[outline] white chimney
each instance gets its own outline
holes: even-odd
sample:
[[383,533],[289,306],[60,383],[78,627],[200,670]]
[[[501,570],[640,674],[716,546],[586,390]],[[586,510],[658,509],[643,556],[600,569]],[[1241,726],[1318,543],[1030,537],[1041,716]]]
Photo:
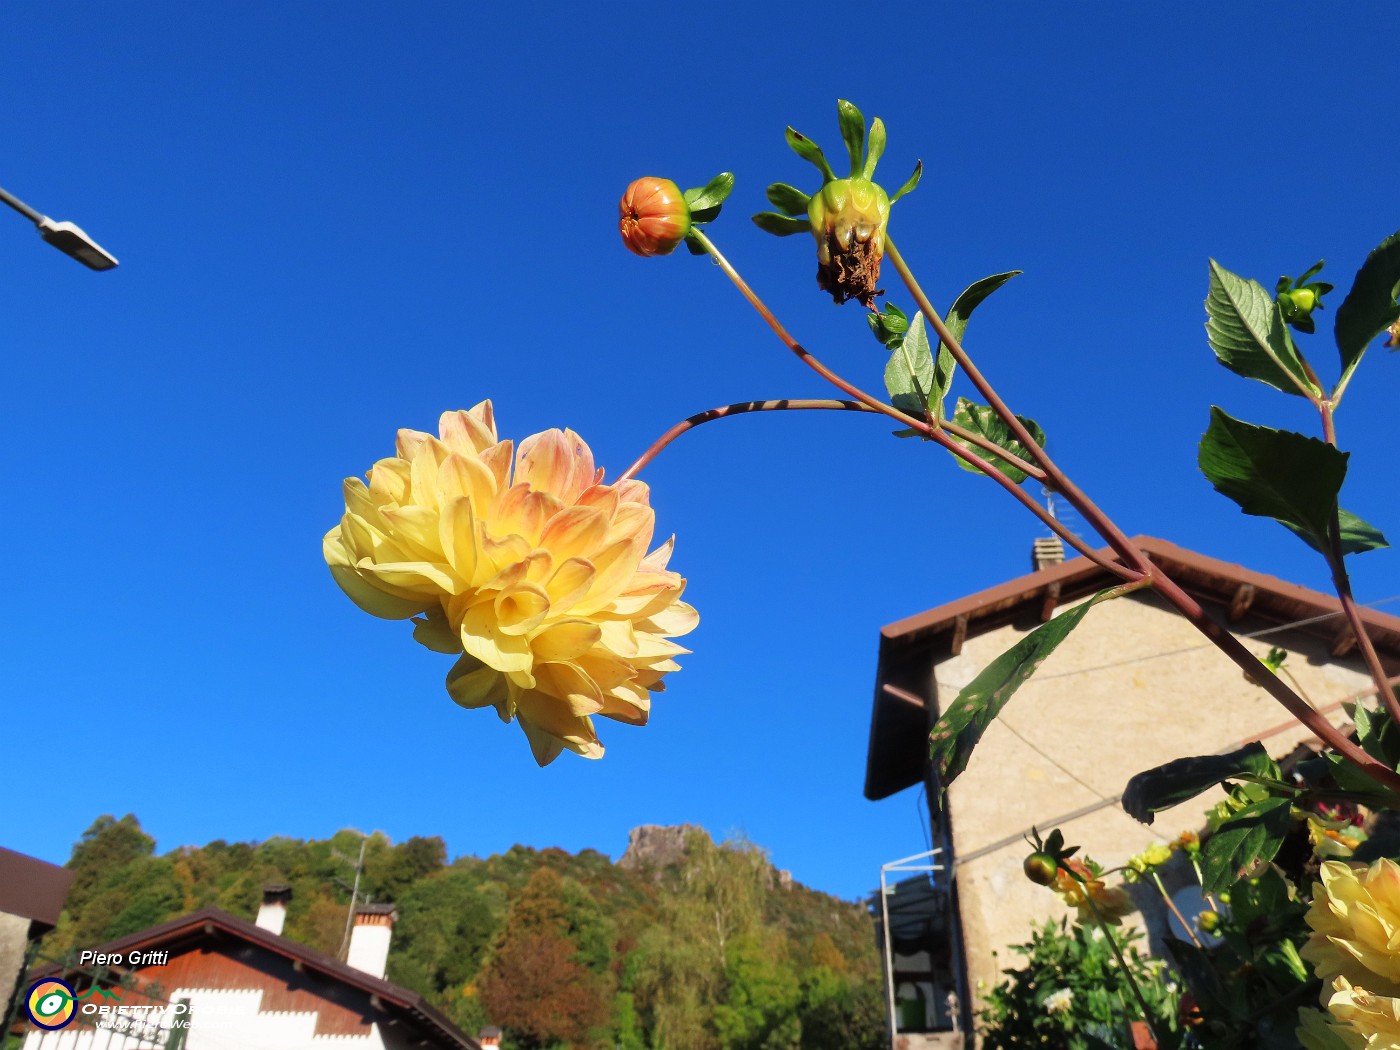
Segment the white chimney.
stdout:
[[368,904],[356,909],[346,961],[348,965],[382,979],[385,975],[393,925],[397,917],[393,904]]
[[1058,537],[1044,537],[1033,540],[1032,559],[1033,570],[1038,571],[1063,562],[1065,558],[1064,545]]
[[276,935],[281,935],[285,924],[287,904],[292,895],[291,887],[284,884],[264,885],[263,900],[255,921],[256,925]]

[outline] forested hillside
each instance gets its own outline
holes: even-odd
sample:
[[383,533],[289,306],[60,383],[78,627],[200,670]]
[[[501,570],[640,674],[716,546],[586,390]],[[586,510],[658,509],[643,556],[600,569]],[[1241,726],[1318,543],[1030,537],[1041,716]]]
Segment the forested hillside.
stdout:
[[864,908],[802,887],[774,870],[759,847],[739,840],[716,845],[702,829],[662,829],[615,864],[599,852],[514,847],[504,854],[448,860],[442,839],[416,837],[395,845],[382,835],[342,831],[327,840],[270,839],[261,843],[213,843],[156,854],[154,840],[130,816],[98,818],[75,846],[68,867],[76,873],[63,919],[43,945],[47,956],[96,945],[201,907],[216,906],[251,921],[266,883],[287,883],[293,888],[284,935],[329,954],[341,953],[357,857],[365,846],[360,894],[398,907],[387,977],[424,995],[469,1033],[488,1023],[503,1027],[510,1050],[581,1048],[639,1050],[859,1050],[882,1046],[882,1006],[878,957]]

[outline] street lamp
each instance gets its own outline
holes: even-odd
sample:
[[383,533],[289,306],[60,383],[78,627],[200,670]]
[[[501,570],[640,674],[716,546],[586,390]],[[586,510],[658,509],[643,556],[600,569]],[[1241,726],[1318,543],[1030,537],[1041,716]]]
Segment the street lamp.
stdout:
[[65,221],[55,222],[0,188],[0,200],[34,223],[44,240],[91,269],[98,271],[110,270],[118,265],[117,259],[100,247],[93,239],[74,223]]

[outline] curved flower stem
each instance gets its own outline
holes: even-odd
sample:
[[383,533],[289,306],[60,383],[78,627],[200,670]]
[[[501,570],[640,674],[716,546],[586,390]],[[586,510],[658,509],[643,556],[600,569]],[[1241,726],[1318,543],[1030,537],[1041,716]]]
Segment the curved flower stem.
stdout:
[[876,412],[873,408],[859,402],[829,399],[776,399],[772,400],[740,402],[712,409],[692,415],[672,426],[637,459],[617,480],[622,481],[632,478],[673,441],[683,433],[704,423],[729,416],[758,411],[799,410],[849,410],[865,412]]
[[1122,531],[1063,473],[982,375],[959,342],[947,328],[939,313],[934,309],[893,242],[887,235],[886,252],[925,318],[971,382],[1044,471],[1046,483],[1062,494],[1128,565],[1143,573],[1152,573],[1152,566],[1143,553],[1136,548]]
[[[1378,693],[1391,719],[1400,727],[1400,702],[1389,682],[1390,676],[1382,665],[1353,594],[1341,544],[1340,521],[1340,506],[1333,508],[1329,531],[1329,549],[1327,557],[1337,595],[1368,672],[1376,684]],[[1321,416],[1325,442],[1336,449],[1337,443],[1332,401],[1323,400],[1317,403]]]
[[1086,890],[1084,899],[1090,906],[1101,930],[1108,941],[1123,973],[1131,988],[1144,1020],[1156,1044],[1160,1045],[1153,1023],[1152,1014],[1140,989],[1123,955],[1120,947],[1092,896]]

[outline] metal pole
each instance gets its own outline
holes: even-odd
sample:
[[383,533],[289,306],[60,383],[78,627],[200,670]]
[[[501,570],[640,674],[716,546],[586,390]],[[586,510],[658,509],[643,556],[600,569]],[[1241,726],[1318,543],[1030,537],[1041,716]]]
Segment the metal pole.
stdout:
[[897,1036],[895,1005],[894,978],[892,941],[887,896],[886,869],[882,866],[880,875],[884,952],[884,959],[886,971],[887,1006],[890,1046],[894,1047]]
[[0,200],[36,224],[43,222],[47,218],[0,187]]

